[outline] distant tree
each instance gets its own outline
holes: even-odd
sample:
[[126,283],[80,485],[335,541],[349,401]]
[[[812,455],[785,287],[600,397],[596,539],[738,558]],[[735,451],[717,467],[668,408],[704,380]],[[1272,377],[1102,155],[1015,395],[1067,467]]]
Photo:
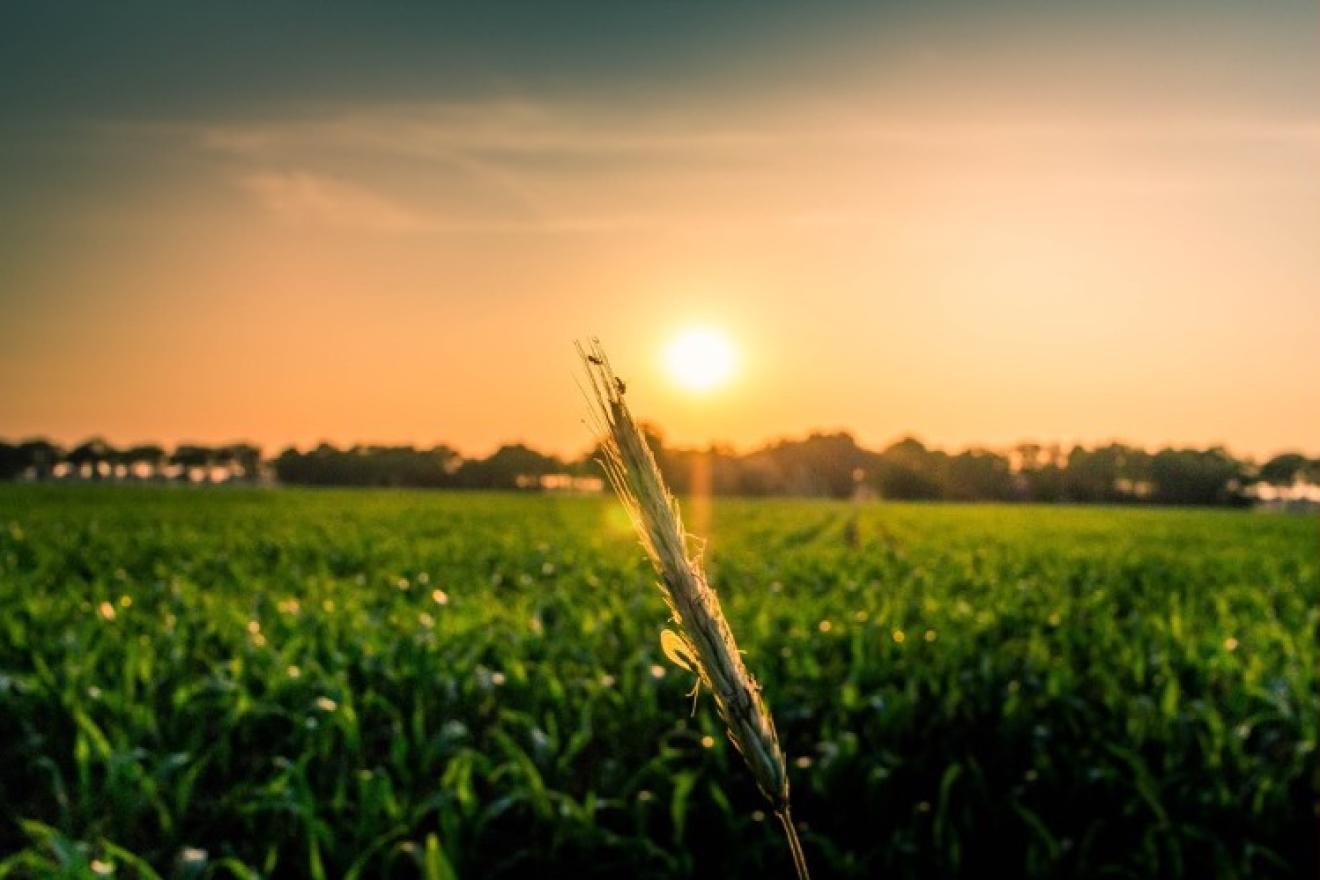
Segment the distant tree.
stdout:
[[1244,469],[1242,463],[1229,456],[1222,448],[1216,447],[1206,450],[1184,449],[1162,449],[1151,458],[1151,478],[1154,500],[1161,503],[1202,505],[1246,503],[1242,491]]
[[783,477],[786,490],[795,495],[811,495],[844,498],[852,496],[872,468],[872,456],[858,446],[854,438],[846,432],[826,433],[814,433],[800,441],[782,441],[767,448],[765,452],[776,464]]
[[1093,502],[1110,500],[1110,495],[1117,479],[1117,464],[1113,455],[1102,449],[1088,450],[1081,446],[1075,446],[1068,455],[1062,478],[1064,496],[1068,501],[1083,502]]
[[1013,453],[1017,466],[1015,478],[1015,490],[1018,496],[1031,501],[1058,501],[1064,497],[1064,470],[1060,463],[1065,460],[1058,445],[1044,446],[1034,443],[1023,443],[1014,448]]
[[[1278,455],[1258,467],[1235,459],[1225,449],[1163,449],[1154,454],[1116,442],[1093,448],[1021,443],[1004,454],[974,447],[952,455],[907,436],[877,453],[861,447],[849,433],[813,433],[800,440],[780,440],[742,455],[726,445],[700,449],[667,447],[658,429],[643,425],[646,441],[672,489],[681,495],[693,492],[697,478],[715,494],[849,497],[861,490],[894,499],[1009,500],[1100,502],[1152,501],[1169,504],[1245,504],[1248,479],[1285,487],[1297,480],[1320,482],[1320,462],[1293,452]],[[159,476],[167,462],[177,466],[182,481],[201,468],[209,481],[218,466],[235,478],[257,480],[267,465],[281,484],[302,485],[501,489],[535,489],[550,474],[599,475],[600,447],[568,463],[522,444],[507,444],[485,459],[466,459],[446,445],[421,450],[410,446],[357,445],[343,450],[325,442],[303,453],[290,446],[267,464],[255,444],[237,443],[216,447],[183,443],[170,454],[152,443],[119,450],[95,436],[66,453],[46,440],[32,439],[19,444],[0,442],[0,481],[19,477],[50,478],[61,462],[96,480],[108,475]]]
[[456,475],[462,460],[451,448],[441,445],[428,450],[418,450],[410,446],[356,446],[344,451],[323,443],[304,454],[293,448],[285,449],[272,463],[272,468],[279,482],[290,484],[407,487],[441,487],[458,485]]
[[20,447],[4,442],[0,442],[0,480],[9,481],[15,479],[23,473],[27,466],[27,462]]
[[1259,479],[1274,486],[1287,487],[1300,480],[1306,479],[1312,471],[1312,462],[1303,455],[1293,452],[1289,452],[1274,456],[1260,467],[1258,474]]
[[737,469],[737,484],[734,492],[741,495],[764,496],[786,494],[788,490],[788,478],[778,457],[765,450],[759,450],[737,459],[734,463]]
[[969,450],[949,458],[947,464],[947,484],[944,497],[957,500],[1010,500],[1016,495],[1008,458],[986,450]]
[[73,468],[76,474],[84,474],[95,480],[100,480],[104,475],[102,465],[108,465],[115,455],[115,451],[102,437],[93,437],[78,445],[68,452],[65,459]]
[[918,439],[907,437],[894,443],[881,452],[873,479],[876,489],[881,497],[893,499],[922,500],[937,499],[945,496],[944,473],[948,458],[942,452],[930,452]]
[[177,447],[170,457],[170,463],[180,468],[178,479],[185,482],[190,481],[192,470],[201,468],[204,472],[206,481],[211,480],[209,471],[213,456],[213,450],[209,447],[192,444],[185,444]]
[[156,477],[168,461],[168,456],[163,448],[154,444],[146,444],[131,447],[123,452],[123,457],[131,473],[140,465],[145,467],[148,479]]
[[24,461],[24,471],[30,470],[36,479],[42,480],[52,478],[55,468],[64,458],[65,453],[60,447],[44,439],[31,439],[18,444],[18,450]]
[[305,485],[311,484],[305,465],[306,457],[294,447],[287,447],[272,462],[272,468],[279,482],[294,485],[300,484]]
[[528,487],[528,481],[535,481],[544,475],[562,472],[564,467],[558,459],[538,452],[522,444],[503,445],[487,459],[471,459],[463,462],[454,475],[458,486],[469,488],[511,489]]

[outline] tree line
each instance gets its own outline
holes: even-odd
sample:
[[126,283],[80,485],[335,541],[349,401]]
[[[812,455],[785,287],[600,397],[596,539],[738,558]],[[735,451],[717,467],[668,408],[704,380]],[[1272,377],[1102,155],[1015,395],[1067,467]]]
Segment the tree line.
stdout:
[[[1222,447],[1144,449],[1119,443],[1090,447],[1022,443],[1008,450],[973,448],[954,453],[932,448],[909,436],[879,450],[864,449],[849,433],[814,433],[804,439],[778,441],[743,454],[719,445],[707,449],[667,448],[658,432],[648,429],[648,442],[675,492],[708,491],[718,495],[854,497],[924,500],[1242,505],[1262,497],[1261,488],[1320,485],[1320,460],[1289,452],[1260,463],[1234,457]],[[319,486],[367,486],[490,489],[598,488],[601,484],[595,451],[571,460],[548,455],[521,444],[506,445],[484,458],[465,457],[446,445],[430,447],[363,445],[341,448],[325,443],[304,451],[289,447],[268,460],[256,445],[243,443],[215,446],[183,444],[170,451],[154,444],[117,448],[97,437],[67,449],[43,439],[0,444],[0,479],[221,482],[244,481]]]
[[235,479],[256,481],[262,478],[264,463],[260,447],[246,443],[211,446],[181,443],[170,452],[156,443],[117,448],[100,437],[94,437],[68,449],[41,437],[13,444],[0,440],[0,480],[28,479],[32,480],[70,479],[93,480],[153,480],[172,479],[215,482]]

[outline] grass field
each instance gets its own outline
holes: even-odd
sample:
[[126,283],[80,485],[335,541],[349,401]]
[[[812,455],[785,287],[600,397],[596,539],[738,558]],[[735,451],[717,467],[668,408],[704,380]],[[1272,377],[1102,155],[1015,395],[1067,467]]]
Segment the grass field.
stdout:
[[[219,877],[790,876],[787,852],[706,697],[691,713],[690,674],[665,662],[657,641],[666,612],[622,512],[611,499],[469,494],[0,486],[0,871],[16,875]],[[796,814],[816,877],[1313,876],[1317,721],[1318,528],[1314,519],[1221,511],[723,501],[715,504],[708,557],[727,612],[768,698],[789,758]]]

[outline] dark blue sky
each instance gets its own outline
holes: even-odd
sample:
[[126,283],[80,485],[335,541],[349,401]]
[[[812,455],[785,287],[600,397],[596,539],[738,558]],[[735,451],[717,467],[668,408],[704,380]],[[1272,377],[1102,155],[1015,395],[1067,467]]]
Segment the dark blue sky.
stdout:
[[[650,96],[673,101],[700,100],[703,92],[783,90],[904,69],[933,53],[954,73],[981,74],[963,83],[971,91],[993,88],[1011,59],[1038,57],[1039,88],[1053,90],[1107,57],[1123,80],[1147,78],[1152,90],[1231,87],[1237,100],[1273,109],[1310,100],[1314,88],[1317,15],[1313,2],[1202,2],[1154,3],[829,3],[806,8],[794,3],[692,3],[290,4],[6,3],[0,10],[0,100],[7,120],[74,117],[224,117],[316,112],[345,104],[473,99],[532,95],[570,100],[608,101]],[[1173,71],[1188,65],[1181,83]]]

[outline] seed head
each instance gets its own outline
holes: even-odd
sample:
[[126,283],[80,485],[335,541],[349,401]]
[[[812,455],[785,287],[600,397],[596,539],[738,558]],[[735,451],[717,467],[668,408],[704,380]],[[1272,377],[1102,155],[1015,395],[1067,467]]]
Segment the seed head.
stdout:
[[699,554],[690,554],[677,502],[668,491],[654,457],[624,400],[625,386],[614,373],[597,339],[577,347],[589,378],[592,425],[602,446],[602,465],[613,488],[627,510],[643,546],[659,577],[659,587],[670,609],[677,632],[665,630],[660,640],[665,654],[679,665],[691,669],[711,692],[733,743],[739,750],[760,789],[779,814],[788,811],[789,787],[784,758],[772,719],[755,679],[747,670],[714,590],[709,585]]

